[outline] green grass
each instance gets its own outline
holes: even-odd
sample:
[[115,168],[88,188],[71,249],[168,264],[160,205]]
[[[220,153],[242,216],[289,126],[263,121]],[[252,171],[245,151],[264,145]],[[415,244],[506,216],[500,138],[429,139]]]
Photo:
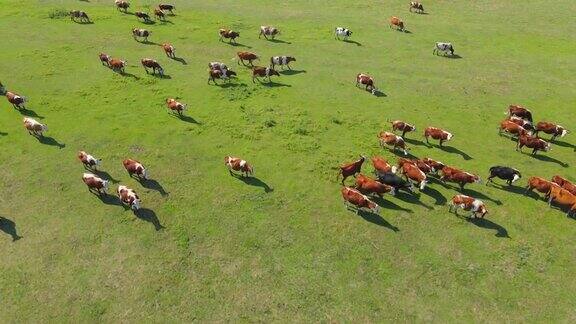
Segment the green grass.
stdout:
[[[172,42],[187,65],[167,59],[158,46],[135,43],[130,34],[131,28],[144,25],[112,8],[112,1],[0,0],[0,79],[7,88],[29,97],[29,106],[50,127],[46,135],[66,146],[43,145],[24,131],[20,114],[2,98],[0,105],[0,215],[14,222],[21,239],[13,243],[9,233],[0,232],[0,322],[189,321],[296,321],[575,322],[575,221],[544,202],[491,186],[471,185],[470,189],[485,200],[490,211],[483,228],[451,215],[440,197],[449,199],[458,191],[433,183],[439,200],[423,192],[419,200],[387,198],[380,216],[358,216],[343,207],[336,178],[336,165],[356,159],[359,154],[382,155],[394,161],[394,155],[379,148],[375,134],[390,127],[386,119],[401,119],[415,123],[419,131],[409,137],[420,140],[423,128],[432,125],[448,129],[456,135],[449,145],[471,157],[413,144],[411,154],[434,158],[486,177],[490,165],[511,165],[523,171],[522,187],[532,174],[548,178],[557,173],[574,180],[574,133],[539,159],[515,152],[513,141],[497,135],[497,125],[508,105],[514,102],[532,108],[536,120],[553,120],[575,131],[576,79],[572,68],[576,57],[574,0],[476,1],[425,1],[429,15],[409,14],[406,0],[392,1],[175,1],[177,16],[151,26],[153,43]],[[88,193],[81,179],[83,168],[74,155],[80,148],[102,158],[105,172],[139,191],[149,218],[141,219],[117,205],[103,203]],[[242,33],[238,41],[263,57],[263,65],[272,54],[298,57],[292,68],[303,72],[277,78],[278,88],[252,83],[248,69],[235,65],[235,52],[247,48],[218,42],[217,28],[230,26]],[[143,162],[168,195],[142,186],[127,176],[120,162],[129,156]],[[222,160],[228,154],[243,157],[254,165],[260,185],[250,185],[229,176]],[[214,60],[226,62],[240,74],[232,87],[207,86],[207,63]],[[133,77],[117,75],[97,62],[100,51],[126,59]],[[376,97],[354,87],[354,76],[361,71],[371,74],[387,97]],[[190,105],[188,113],[197,123],[179,120],[166,113],[164,99],[173,96]],[[159,79],[145,74],[138,61],[144,56],[158,59],[171,79]],[[451,41],[462,59],[448,59],[432,55],[434,41]],[[278,44],[256,38],[261,24],[277,25],[283,33]],[[73,9],[87,10],[95,24],[77,25],[59,13]],[[333,40],[332,29],[337,26],[348,26],[361,46]],[[393,32],[386,23],[392,14],[403,18],[410,33]],[[155,2],[133,0],[131,10],[144,9]],[[165,228],[156,232],[152,216]]]

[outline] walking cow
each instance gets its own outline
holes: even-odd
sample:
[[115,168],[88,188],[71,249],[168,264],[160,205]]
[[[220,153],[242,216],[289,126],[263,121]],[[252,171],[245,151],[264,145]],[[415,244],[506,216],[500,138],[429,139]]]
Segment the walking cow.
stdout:
[[516,169],[508,167],[502,166],[494,166],[490,168],[490,174],[487,179],[486,186],[489,182],[493,183],[492,179],[495,177],[505,180],[510,187],[513,183],[521,178],[521,172]]
[[[142,42],[142,38],[143,40],[143,42],[148,42],[148,38],[151,34],[151,32],[145,29],[134,28],[132,31],[133,37],[136,40]],[[140,39],[140,40],[138,39],[139,37]]]
[[290,62],[295,62],[296,58],[289,56],[274,56],[270,58],[271,66],[273,70],[276,65],[280,65],[283,70],[285,65],[291,71]]
[[242,176],[248,177],[249,175],[253,176],[254,174],[254,170],[252,166],[245,160],[238,158],[230,156],[226,156],[225,159],[225,164],[228,169],[230,174],[233,175],[235,174],[231,171],[233,170],[241,173]]
[[433,54],[439,55],[437,54],[441,52],[445,55],[449,53],[452,57],[454,54],[454,48],[452,44],[451,43],[441,42],[436,42],[433,52]]
[[78,10],[71,10],[69,14],[72,21],[77,22],[86,23],[90,23],[90,20],[86,12]]
[[411,1],[410,4],[409,11],[412,12],[413,12],[414,9],[414,12],[422,14],[423,12],[424,14],[424,8],[422,4],[422,3],[415,1]]
[[368,210],[378,215],[380,208],[377,204],[373,202],[366,196],[361,193],[357,190],[352,188],[346,187],[341,188],[341,193],[344,200],[345,205],[348,209],[351,207],[356,208],[357,213],[363,208]]
[[273,39],[281,32],[276,28],[271,26],[261,26],[260,29],[259,39],[263,35],[267,40],[269,36],[272,40]]
[[352,35],[352,31],[347,28],[341,27],[336,27],[335,30],[335,39],[341,40],[340,39],[341,36],[345,41]]
[[370,91],[373,95],[375,95],[377,91],[374,84],[374,79],[370,76],[366,74],[362,73],[358,73],[356,77],[356,86],[361,85],[359,84],[365,85],[365,87],[366,91]]
[[219,29],[220,41],[223,41],[223,38],[229,39],[229,43],[230,43],[234,42],[236,45],[236,38],[237,38],[241,35],[237,32],[232,30],[226,29]]
[[160,76],[164,76],[164,70],[156,60],[147,58],[145,58],[141,60],[142,67],[143,66],[144,67],[147,74],[149,73],[148,68],[152,69],[152,75],[156,74],[156,70]]
[[459,194],[454,196],[449,204],[449,212],[455,211],[453,212],[457,215],[458,209],[462,209],[471,212],[470,217],[478,217],[483,218],[488,212],[486,208],[484,203],[480,200],[464,195]]

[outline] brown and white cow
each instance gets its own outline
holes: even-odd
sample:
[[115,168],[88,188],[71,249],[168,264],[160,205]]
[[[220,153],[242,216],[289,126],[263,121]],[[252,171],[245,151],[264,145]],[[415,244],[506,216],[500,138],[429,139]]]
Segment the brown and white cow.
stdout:
[[419,169],[426,174],[428,174],[437,171],[423,160],[419,159],[413,159],[399,158],[398,161],[398,167],[401,168],[403,164],[408,163],[414,164]]
[[357,190],[352,188],[346,187],[342,187],[341,192],[346,207],[349,208],[352,206],[356,207],[357,213],[361,209],[366,209],[378,215],[380,208],[377,204],[373,202],[366,196],[361,193]]
[[23,122],[25,128],[28,132],[30,134],[36,136],[43,136],[43,132],[48,130],[48,128],[46,125],[39,122],[34,119],[29,117],[24,117]]
[[576,185],[571,182],[568,180],[560,176],[556,175],[552,178],[552,182],[553,182],[559,185],[563,188],[567,190],[574,195],[576,195]]
[[410,4],[409,11],[412,12],[413,12],[414,9],[414,12],[419,13],[424,13],[424,9],[422,3],[415,1],[411,1]]
[[141,163],[136,160],[130,159],[127,159],[123,160],[123,165],[131,178],[135,175],[138,179],[143,179],[147,180],[148,178],[148,174],[147,170]]
[[401,31],[405,31],[405,29],[403,21],[399,18],[395,16],[394,16],[390,18],[389,27]]
[[259,59],[258,55],[257,55],[254,53],[246,51],[240,51],[242,52],[237,52],[237,55],[239,59],[240,60],[236,62],[240,65],[240,61],[243,65],[247,65],[243,62],[245,61],[248,61],[250,65],[253,65],[253,61]]
[[451,182],[456,183],[460,186],[460,190],[463,190],[465,185],[469,183],[481,183],[481,180],[479,176],[466,172],[458,172],[452,174],[448,176],[444,176],[442,177],[443,181]]
[[175,6],[171,4],[159,4],[158,8],[164,11],[169,11],[171,15],[174,15],[173,10],[175,10]]
[[283,70],[285,65],[291,71],[290,62],[295,62],[297,58],[290,56],[274,56],[270,58],[270,63],[273,70],[276,65],[280,65]]
[[358,174],[356,178],[356,189],[361,192],[365,194],[375,194],[382,198],[385,193],[390,193],[391,195],[395,195],[395,188],[391,186],[381,183],[369,177],[362,174]]
[[208,85],[210,81],[214,82],[216,85],[216,79],[222,79],[226,81],[230,81],[232,77],[236,77],[237,73],[231,70],[211,69],[213,70],[209,70]]
[[542,139],[536,137],[532,137],[527,135],[520,135],[517,142],[516,151],[520,150],[522,153],[522,148],[525,146],[533,150],[531,154],[535,156],[538,151],[548,152],[551,148],[551,144]]
[[241,173],[242,176],[245,176],[254,175],[254,168],[245,160],[235,157],[230,156],[226,156],[224,160],[225,164],[228,169],[230,174],[233,175],[235,174],[231,171],[233,170]]
[[97,166],[99,166],[101,162],[101,159],[98,159],[84,151],[79,151],[77,156],[80,161],[87,168],[96,170]]
[[543,122],[538,122],[535,127],[536,135],[538,135],[538,132],[541,132],[552,135],[551,141],[552,141],[557,137],[563,137],[569,133],[569,131],[564,128],[565,127],[550,122],[546,122],[542,121]]
[[130,5],[128,1],[122,0],[115,0],[115,3],[117,10],[122,10],[125,14]]
[[89,23],[90,21],[90,20],[86,12],[78,10],[71,10],[69,14],[72,21],[76,21],[75,22],[79,21],[83,23]]
[[219,29],[220,41],[223,41],[224,38],[229,39],[229,43],[233,43],[232,42],[236,43],[236,37],[237,39],[240,35],[239,32],[233,31],[234,30],[225,29],[221,28],[223,29]]
[[522,127],[518,121],[514,120],[504,119],[506,120],[501,121],[498,134],[502,136],[502,132],[510,134],[514,137],[518,137],[521,135],[529,135],[532,133],[523,127]]
[[440,171],[441,175],[440,180],[444,181],[448,178],[457,173],[465,172],[461,170],[453,167],[448,166],[444,166]]
[[89,192],[93,192],[94,189],[99,195],[105,194],[108,189],[109,182],[108,180],[104,180],[101,178],[91,173],[83,173],[82,179],[85,184],[87,185]]
[[510,121],[522,127],[528,131],[534,131],[535,129],[532,123],[529,121],[516,116],[511,116],[507,119]]
[[280,75],[277,71],[270,67],[261,67],[257,66],[252,68],[252,80],[254,84],[256,79],[260,80],[259,79],[259,77],[268,78],[268,82],[270,83],[271,81],[271,77],[272,75],[280,77]]
[[137,11],[133,14],[139,19],[142,19],[145,23],[151,22],[150,16],[147,13],[139,11]]
[[370,91],[372,94],[376,94],[377,89],[376,88],[374,84],[374,79],[370,76],[366,74],[362,73],[358,73],[356,77],[356,86],[358,87],[360,84],[365,86],[366,91]]
[[354,176],[357,174],[361,172],[361,168],[366,158],[364,158],[366,157],[361,155],[359,159],[353,162],[344,164],[339,166],[339,172],[337,175],[337,180],[342,174],[342,185],[344,185],[344,181],[350,176]]
[[164,43],[163,45],[162,43],[162,47],[166,55],[170,58],[175,58],[175,47],[172,45],[168,43]]
[[442,147],[442,145],[445,141],[449,141],[453,138],[453,134],[449,132],[439,128],[435,127],[428,127],[425,129],[424,136],[428,144],[430,136],[432,139],[439,140],[439,146]]
[[218,70],[223,71],[228,70],[228,69],[227,65],[221,62],[214,61],[209,63],[208,66],[210,70]]
[[272,39],[274,39],[276,35],[280,34],[280,32],[277,28],[270,26],[261,26],[260,29],[259,39],[263,35],[267,40],[269,36]]
[[405,134],[409,132],[412,132],[416,130],[415,126],[400,120],[395,120],[391,122],[393,131],[402,131],[402,137],[405,138]]
[[142,66],[144,67],[147,74],[149,73],[148,69],[152,69],[152,74],[156,74],[156,70],[160,76],[164,76],[164,70],[156,60],[148,58],[143,58],[141,61]]
[[415,162],[410,160],[402,159],[404,161],[400,165],[399,169],[404,176],[405,176],[407,180],[411,180],[419,184],[419,189],[423,191],[427,183],[427,178],[425,173],[417,166]]
[[388,173],[396,173],[398,167],[390,165],[387,160],[381,157],[376,156],[371,159],[372,160],[372,164],[374,168],[376,176],[379,176]]
[[531,111],[524,107],[519,105],[510,105],[508,109],[508,115],[509,117],[516,116],[529,121],[533,123],[532,115]]
[[409,155],[408,154],[405,142],[403,138],[393,133],[385,131],[383,131],[378,134],[378,137],[381,148],[385,148],[386,144],[388,146],[392,146],[394,151],[398,148],[402,150],[404,154],[405,155]]
[[478,217],[483,218],[488,213],[484,203],[480,200],[464,195],[455,195],[451,200],[449,204],[449,212],[455,211],[453,212],[458,215],[458,209],[462,209],[467,211],[471,211],[470,217]]
[[148,42],[148,38],[151,34],[151,32],[145,29],[136,28],[132,29],[133,38],[138,41],[142,41],[137,39],[139,38],[143,39],[144,42]]
[[106,66],[110,67],[110,62],[111,58],[110,55],[104,53],[100,53],[99,56],[99,60],[101,61],[102,65],[106,65]]
[[166,101],[167,106],[170,111],[178,113],[178,115],[182,115],[183,111],[187,108],[187,104],[182,104],[184,103],[179,102],[172,98],[167,98]]
[[132,210],[136,210],[140,209],[140,206],[141,202],[139,197],[133,189],[128,188],[128,187],[123,185],[119,185],[117,189],[117,194],[122,203],[128,205]]
[[439,161],[437,161],[426,157],[420,160],[429,166],[433,169],[433,172],[437,173],[442,170],[445,166],[445,164]]
[[109,61],[109,65],[112,70],[122,72],[120,73],[124,73],[125,72],[125,68],[127,64],[127,61],[118,59],[112,59]]
[[551,207],[552,202],[555,202],[561,205],[567,206],[569,209],[566,216],[570,216],[572,214],[576,214],[576,196],[571,193],[567,190],[563,188],[555,186],[552,186],[550,189],[548,202]]
[[161,21],[165,21],[165,13],[159,8],[155,8],[154,11],[154,15],[157,19]]
[[547,180],[543,178],[533,176],[528,179],[528,184],[527,186],[524,194],[528,194],[527,193],[532,191],[535,189],[539,192],[545,194],[545,199],[547,199],[552,186],[557,186],[559,187],[559,185],[553,182]]
[[25,109],[25,103],[27,102],[27,98],[10,91],[7,91],[5,95],[9,103],[13,105],[13,107],[20,110],[21,109]]

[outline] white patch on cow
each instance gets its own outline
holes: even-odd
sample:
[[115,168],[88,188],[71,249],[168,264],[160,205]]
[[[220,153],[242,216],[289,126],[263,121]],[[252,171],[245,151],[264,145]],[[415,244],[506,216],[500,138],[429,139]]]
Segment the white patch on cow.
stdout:
[[448,141],[452,139],[453,135],[452,133],[446,132],[447,136],[447,139],[446,140]]
[[478,211],[478,210],[483,204],[484,203],[480,200],[476,199],[472,202],[472,209],[470,209],[474,212]]
[[425,181],[424,179],[420,184],[420,190],[423,190],[425,187],[427,183],[426,179]]
[[243,160],[241,160],[240,163],[240,167],[243,168],[244,168],[244,167],[247,163],[247,161]]
[[563,137],[569,132],[565,129],[563,129],[561,133],[560,137]]
[[396,189],[393,187],[391,187],[390,195],[391,194],[393,196],[397,195],[396,194]]
[[394,175],[397,171],[397,166],[392,166],[391,170],[393,174],[394,172]]
[[512,183],[520,179],[520,175],[519,177],[516,173],[513,177],[512,182]]

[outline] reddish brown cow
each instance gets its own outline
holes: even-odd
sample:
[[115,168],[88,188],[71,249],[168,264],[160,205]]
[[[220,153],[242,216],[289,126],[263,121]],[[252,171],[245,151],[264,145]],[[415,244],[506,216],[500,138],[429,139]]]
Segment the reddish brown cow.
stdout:
[[101,164],[101,159],[97,159],[93,156],[89,154],[84,151],[79,151],[77,156],[80,161],[82,162],[86,169],[87,168],[96,170],[96,167]]
[[154,16],[159,20],[163,21],[165,20],[165,16],[164,12],[160,9],[159,8],[155,8],[154,11]]
[[556,175],[552,178],[552,182],[553,182],[559,185],[563,188],[567,190],[574,195],[576,195],[576,185],[571,182],[568,180],[560,176]]
[[372,94],[375,94],[377,90],[375,87],[374,83],[374,79],[370,76],[366,74],[362,73],[358,73],[356,77],[356,86],[361,85],[359,84],[365,85],[365,89],[368,91],[371,91]]
[[392,146],[395,151],[398,147],[399,148],[403,151],[404,155],[408,155],[407,149],[403,138],[395,134],[390,132],[383,131],[378,134],[380,145],[384,149],[385,145]]
[[488,213],[484,203],[480,200],[464,195],[455,195],[451,200],[449,207],[450,212],[454,211],[455,214],[458,214],[458,209],[462,209],[467,211],[471,211],[470,217],[479,217],[483,218]]
[[231,70],[223,69],[225,70],[219,69],[212,69],[208,71],[209,73],[208,83],[209,85],[210,81],[214,82],[216,85],[216,79],[222,79],[228,81],[230,81],[232,77],[236,76],[238,74],[237,73]]
[[343,178],[341,183],[343,184],[347,177],[351,176],[355,176],[356,174],[361,172],[361,167],[365,160],[365,156],[360,156],[360,159],[351,163],[344,164],[339,166],[340,169],[338,174],[337,175],[337,180],[341,174]]
[[445,166],[440,170],[441,172],[441,176],[440,180],[444,181],[449,177],[457,173],[465,172],[463,171],[449,166]]
[[133,210],[138,210],[140,207],[140,199],[138,195],[137,195],[135,191],[127,187],[128,186],[119,185],[117,189],[117,194],[122,203],[127,205]]
[[528,179],[528,184],[526,188],[525,194],[534,190],[535,188],[538,192],[546,194],[545,195],[545,199],[549,198],[549,194],[551,187],[555,186],[559,186],[559,185],[553,182],[547,180],[543,178],[533,176]]
[[122,72],[120,73],[124,73],[125,71],[125,66],[127,65],[127,61],[122,60],[118,59],[112,59],[109,61],[109,65],[112,70]]
[[520,135],[517,142],[516,151],[520,150],[522,153],[522,148],[525,146],[534,150],[530,154],[535,155],[539,151],[548,152],[551,148],[551,144],[539,138],[533,137],[526,135]]
[[269,36],[270,37],[273,39],[274,39],[276,35],[280,34],[280,32],[277,28],[270,26],[262,26],[261,25],[260,30],[259,38],[263,35],[267,40]]
[[390,193],[391,195],[395,195],[395,188],[391,186],[381,183],[373,179],[362,174],[358,174],[356,178],[356,189],[363,193],[368,194],[375,194],[382,198],[384,193]]
[[225,164],[228,169],[230,174],[233,175],[235,174],[231,171],[233,170],[236,171],[241,172],[241,175],[244,176],[254,175],[254,170],[252,166],[246,161],[242,159],[234,157],[229,156],[225,156]]
[[254,81],[260,77],[268,78],[268,82],[270,83],[271,81],[271,76],[274,75],[279,77],[281,75],[277,71],[270,67],[261,67],[257,66],[252,68],[252,80],[254,84],[256,82]]
[[549,197],[548,202],[551,207],[552,202],[555,202],[561,205],[567,206],[569,209],[566,216],[570,216],[572,214],[576,214],[576,196],[571,193],[567,190],[556,186],[552,186],[549,193]]
[[439,146],[442,147],[443,142],[448,141],[449,141],[453,138],[453,134],[442,129],[434,127],[428,127],[425,129],[424,136],[428,144],[430,136],[432,139],[439,140]]
[[510,134],[514,137],[517,137],[521,135],[530,135],[530,132],[528,131],[516,122],[508,119],[501,121],[498,134],[501,135],[503,131],[504,132]]
[[418,169],[419,169],[426,174],[428,174],[435,171],[435,169],[429,165],[423,160],[417,159],[411,159],[399,158],[398,161],[398,166],[400,167],[404,164],[406,163],[410,163],[418,167]]
[[168,43],[164,43],[163,45],[162,43],[162,47],[166,55],[171,58],[175,58],[175,47],[172,45]]
[[10,91],[7,91],[5,95],[9,103],[13,105],[13,107],[20,110],[21,109],[25,109],[25,104],[27,101],[26,97],[22,96],[19,95]]
[[229,43],[233,42],[236,43],[236,38],[238,38],[240,34],[237,32],[232,30],[226,29],[219,29],[220,41],[223,41],[223,38],[229,39]]
[[406,178],[415,182],[419,184],[419,189],[422,190],[424,189],[427,183],[427,178],[424,172],[418,168],[418,167],[413,161],[403,159],[399,162],[401,172]]
[[133,177],[134,175],[139,179],[148,179],[148,175],[147,170],[141,163],[135,160],[131,159],[126,159],[123,161],[123,165],[129,174],[130,177]]
[[391,122],[392,124],[392,130],[395,131],[402,131],[402,137],[405,138],[405,134],[408,132],[412,132],[416,130],[416,127],[403,121],[397,120]]
[[391,166],[384,158],[376,156],[372,158],[372,163],[375,170],[376,177],[386,173],[396,173],[397,167],[395,166]]
[[443,163],[429,158],[425,158],[421,160],[421,161],[429,166],[434,170],[432,171],[437,173],[442,170],[445,166]]
[[117,10],[122,10],[125,14],[130,5],[129,2],[128,2],[124,0],[115,0],[115,3]]
[[536,131],[536,135],[538,135],[538,132],[543,132],[547,134],[551,134],[552,136],[551,141],[552,141],[557,137],[563,137],[569,133],[569,131],[564,128],[565,127],[549,122],[538,122],[536,125],[535,129]]
[[355,189],[347,187],[343,187],[341,190],[342,197],[347,208],[351,208],[351,205],[355,207],[358,211],[363,208],[367,209],[372,212],[377,214],[380,208],[377,204],[373,202],[366,196],[361,193]]
[[240,65],[240,61],[243,65],[247,65],[243,62],[245,61],[248,61],[250,65],[254,66],[253,65],[253,61],[259,59],[259,57],[254,53],[246,51],[240,51],[242,52],[237,52],[237,55],[239,59],[240,60],[236,62]]
[[405,31],[405,29],[403,21],[399,18],[395,16],[394,16],[390,18],[389,28],[395,28],[396,30]]
[[509,117],[514,116],[521,117],[519,118],[525,119],[531,122],[533,122],[532,115],[531,111],[524,107],[517,105],[510,105],[508,111],[508,115]]
[[110,67],[110,62],[111,58],[110,55],[108,55],[104,53],[100,53],[99,56],[100,62],[101,60],[102,65],[106,65],[106,66]]
[[175,112],[179,115],[181,116],[183,112],[187,107],[187,104],[184,104],[179,102],[172,98],[167,98],[166,101],[167,106],[170,111]]
[[109,181],[108,180],[104,180],[97,176],[91,173],[83,173],[83,177],[82,178],[83,182],[87,185],[89,192],[93,192],[94,189],[99,195],[105,194],[108,188]]
[[148,68],[152,69],[152,74],[156,74],[156,70],[160,76],[164,76],[164,70],[156,60],[147,58],[143,58],[141,61],[142,66],[144,67],[147,74],[149,73]]
[[465,185],[469,183],[480,183],[481,181],[480,177],[476,175],[466,172],[457,172],[447,176],[443,176],[443,181],[446,181],[455,183],[459,184],[460,188],[460,190],[463,190]]

